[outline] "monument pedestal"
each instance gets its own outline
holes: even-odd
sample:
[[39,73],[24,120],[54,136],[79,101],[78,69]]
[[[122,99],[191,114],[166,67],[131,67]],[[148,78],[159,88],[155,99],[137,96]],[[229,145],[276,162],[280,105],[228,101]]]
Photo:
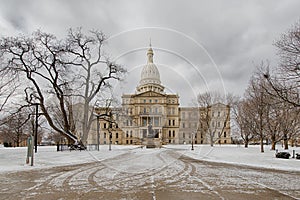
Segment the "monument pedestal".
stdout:
[[146,141],[146,148],[156,148],[156,146],[154,142],[154,138],[147,138]]
[[160,139],[158,138],[147,138],[145,142],[146,149],[147,148],[161,148],[162,145]]

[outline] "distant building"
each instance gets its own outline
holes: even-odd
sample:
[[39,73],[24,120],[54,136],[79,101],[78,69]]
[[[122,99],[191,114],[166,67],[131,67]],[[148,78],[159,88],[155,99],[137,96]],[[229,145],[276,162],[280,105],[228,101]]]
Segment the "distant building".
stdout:
[[[213,139],[215,143],[231,143],[230,128],[230,120],[229,116],[230,108],[226,105],[219,103],[208,108],[192,107],[180,107],[179,98],[178,94],[168,94],[164,92],[164,87],[161,83],[159,70],[153,62],[153,51],[151,47],[147,51],[148,62],[143,68],[141,74],[141,78],[134,94],[124,94],[122,97],[122,106],[119,108],[96,108],[97,114],[112,113],[111,118],[100,119],[100,132],[99,136],[100,144],[108,144],[111,138],[112,144],[142,144],[144,139],[148,137],[153,137],[162,144],[189,144],[193,142],[197,144],[206,144],[211,142],[209,131],[213,131],[215,134]],[[97,144],[97,124],[94,123],[88,138],[88,144]],[[203,116],[207,116],[204,118],[210,121],[205,121]]]

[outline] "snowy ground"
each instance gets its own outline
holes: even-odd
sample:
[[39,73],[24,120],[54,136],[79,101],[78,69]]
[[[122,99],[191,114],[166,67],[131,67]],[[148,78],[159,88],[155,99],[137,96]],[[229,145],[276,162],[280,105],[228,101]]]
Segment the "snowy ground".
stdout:
[[[94,162],[116,157],[116,156],[121,155],[129,151],[138,155],[143,155],[146,153],[150,155],[152,151],[157,151],[157,149],[142,149],[137,146],[124,146],[116,145],[112,146],[112,151],[109,151],[107,145],[100,146],[100,151],[71,151],[57,152],[55,146],[47,147],[44,146],[38,147],[38,152],[34,156],[34,167],[26,164],[25,165],[27,149],[23,147],[17,148],[8,148],[0,147],[0,172],[7,172],[54,167],[57,166],[62,166]],[[250,146],[247,149],[242,146],[230,145],[226,145],[210,147],[209,145],[194,145],[194,151],[191,151],[191,145],[167,145],[162,148],[173,149],[180,152],[180,155],[185,155],[198,160],[202,160],[221,163],[226,163],[264,168],[268,168],[289,171],[300,171],[300,160],[298,160],[291,158],[287,160],[275,158],[275,151],[271,151],[269,146],[265,146],[265,153],[260,153],[260,146]],[[287,151],[292,155],[294,149],[296,153],[300,153],[300,148],[291,148]],[[140,167],[142,171],[143,166],[134,165],[135,171]],[[277,146],[278,151],[284,151],[281,147]],[[149,159],[144,161],[146,162],[150,160]]]
[[[167,145],[160,149],[148,149],[135,146],[113,146],[110,152],[107,145],[102,145],[99,151],[72,151],[56,152],[56,147],[39,147],[34,159],[34,167],[25,164],[27,148],[0,148],[0,193],[2,199],[60,199],[64,200],[85,199],[169,199],[228,199],[232,200],[249,199],[253,200],[270,199],[300,199],[300,176],[299,161],[292,158],[288,160],[275,158],[275,151],[269,151],[270,146],[265,146],[265,153],[260,153],[260,146],[251,146],[247,149],[241,146],[228,145],[211,147],[207,145],[195,145],[193,152],[190,145]],[[300,148],[289,149],[290,154],[294,150],[299,153]],[[283,151],[279,146],[278,151]],[[272,169],[280,169],[280,171]]]

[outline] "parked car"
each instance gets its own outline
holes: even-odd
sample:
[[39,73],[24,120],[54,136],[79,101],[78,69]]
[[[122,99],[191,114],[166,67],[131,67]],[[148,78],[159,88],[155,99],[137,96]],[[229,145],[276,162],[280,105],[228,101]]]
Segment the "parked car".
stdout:
[[279,152],[276,154],[276,158],[280,158],[289,159],[290,155],[291,157],[290,153],[286,152]]
[[297,153],[296,155],[296,159],[300,159],[300,154]]

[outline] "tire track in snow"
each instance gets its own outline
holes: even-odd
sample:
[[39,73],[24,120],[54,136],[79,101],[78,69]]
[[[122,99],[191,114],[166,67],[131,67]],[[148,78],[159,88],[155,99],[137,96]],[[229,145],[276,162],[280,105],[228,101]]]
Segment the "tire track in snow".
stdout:
[[287,197],[289,197],[296,200],[300,199],[298,198],[280,190],[279,189],[273,188],[262,183],[257,182],[257,181],[246,179],[243,177],[239,175],[236,176],[244,180],[253,183],[251,184],[255,184],[261,187],[269,190],[275,193],[277,193]]

